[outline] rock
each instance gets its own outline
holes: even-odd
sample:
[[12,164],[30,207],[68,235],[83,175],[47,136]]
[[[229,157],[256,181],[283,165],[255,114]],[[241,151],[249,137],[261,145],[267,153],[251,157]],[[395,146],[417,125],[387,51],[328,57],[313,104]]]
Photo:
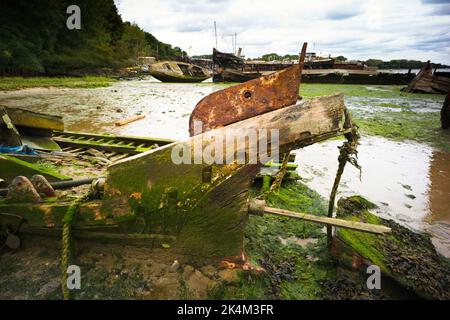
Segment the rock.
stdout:
[[51,293],[60,288],[61,284],[60,279],[58,278],[54,278],[47,283],[41,287],[37,293],[37,296],[45,296]]
[[412,187],[410,185],[402,184],[402,187],[407,190],[410,191],[412,191]]
[[29,179],[23,176],[17,176],[12,182],[8,188],[8,192],[6,198],[7,202],[31,202],[35,203],[43,201],[41,197],[38,193]]
[[116,110],[117,113],[122,113],[123,111],[123,110],[119,108],[117,109]]
[[215,282],[204,275],[199,271],[195,270],[189,277],[186,282],[187,285],[192,293],[194,293],[197,297],[201,299],[205,299],[209,290],[215,286],[216,284]]
[[307,257],[306,257],[309,261],[314,262],[318,261],[319,259],[318,257],[311,255],[307,255]]
[[30,181],[33,185],[36,191],[41,195],[43,195],[49,197],[54,197],[55,195],[55,191],[53,188],[44,176],[40,175],[35,175],[31,177]]
[[201,268],[200,269],[202,273],[211,278],[216,274],[217,270],[214,266],[210,265],[206,265]]
[[174,260],[174,261],[169,270],[171,271],[169,272],[175,272],[179,269],[180,265],[181,264],[177,261],[179,260]]
[[340,198],[337,204],[338,206],[336,212],[336,217],[341,217],[349,215],[354,215],[358,216],[362,211],[373,209],[377,207],[375,204],[360,196],[356,195],[346,198]]
[[237,281],[238,279],[237,269],[225,269],[220,271],[219,271],[218,275],[221,280],[228,283],[232,283]]
[[183,279],[186,280],[189,278],[192,273],[194,273],[194,268],[192,266],[188,265],[187,264],[184,268],[182,276]]
[[287,245],[293,243],[298,245],[302,247],[306,247],[309,244],[316,244],[318,243],[318,239],[316,238],[308,238],[304,239],[293,236],[286,238],[279,236],[279,238],[280,242],[284,245]]

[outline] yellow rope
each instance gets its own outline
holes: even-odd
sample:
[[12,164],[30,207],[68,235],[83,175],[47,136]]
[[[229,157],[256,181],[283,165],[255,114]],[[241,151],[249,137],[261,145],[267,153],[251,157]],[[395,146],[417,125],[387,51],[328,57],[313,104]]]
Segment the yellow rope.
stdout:
[[80,204],[87,200],[88,200],[91,195],[91,189],[87,194],[74,201],[69,207],[63,218],[62,246],[61,265],[61,285],[63,297],[64,300],[70,300],[70,291],[67,286],[67,281],[68,277],[67,270],[68,269],[70,260],[72,260],[72,227],[74,220],[75,216],[79,211]]

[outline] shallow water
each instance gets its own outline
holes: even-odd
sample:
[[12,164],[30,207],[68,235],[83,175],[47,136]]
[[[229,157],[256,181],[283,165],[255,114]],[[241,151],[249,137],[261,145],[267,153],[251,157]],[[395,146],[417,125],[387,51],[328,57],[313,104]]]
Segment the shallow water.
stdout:
[[[0,92],[0,104],[56,114],[64,116],[67,130],[103,133],[111,133],[177,139],[188,138],[188,126],[189,116],[198,101],[207,95],[226,86],[209,82],[197,84],[168,84],[149,78],[144,80],[123,81],[115,83],[110,87],[93,89],[43,89],[39,88],[6,92]],[[391,219],[416,230],[427,231],[434,235],[433,241],[442,253],[450,255],[450,153],[438,152],[424,144],[405,142],[395,142],[384,138],[372,136],[363,136],[359,150],[359,162],[363,168],[361,179],[358,170],[348,165],[342,179],[338,197],[353,194],[361,194],[377,204],[379,215]],[[337,166],[338,147],[343,141],[333,140],[317,144],[298,151],[299,172],[306,184],[328,199]],[[431,99],[352,97],[345,97],[346,105],[354,113],[365,114],[382,111],[398,112],[405,108],[415,112],[435,112],[440,110],[442,102]],[[146,118],[122,127],[116,127],[113,122],[139,113],[144,114]]]

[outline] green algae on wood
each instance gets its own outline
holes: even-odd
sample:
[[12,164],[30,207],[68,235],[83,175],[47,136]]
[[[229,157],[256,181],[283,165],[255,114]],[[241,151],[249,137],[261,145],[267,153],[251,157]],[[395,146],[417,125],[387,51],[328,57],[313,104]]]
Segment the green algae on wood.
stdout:
[[11,155],[1,154],[0,157],[0,174],[2,178],[10,182],[13,179],[18,176],[25,176],[29,178],[33,175],[38,174],[42,175],[50,181],[70,180],[71,178],[67,176],[60,174],[54,170],[50,168],[43,168],[38,165],[29,163],[25,161],[19,159]]
[[438,255],[428,235],[413,232],[390,220],[385,220],[372,214],[367,210],[374,205],[359,196],[346,198],[341,198],[338,202],[338,217],[351,220],[386,225],[392,229],[392,233],[381,236],[370,235],[349,230],[338,229],[334,245],[335,252],[339,260],[343,263],[356,268],[369,264],[377,264],[383,273],[411,291],[424,298],[433,299],[450,299],[450,261]]

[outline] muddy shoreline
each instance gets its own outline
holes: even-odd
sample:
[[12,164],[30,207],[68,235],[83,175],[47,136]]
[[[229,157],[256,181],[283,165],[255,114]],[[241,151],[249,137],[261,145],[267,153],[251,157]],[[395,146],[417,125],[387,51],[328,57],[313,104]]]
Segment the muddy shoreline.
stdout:
[[[368,294],[361,285],[362,278],[336,266],[326,253],[323,227],[304,222],[291,224],[282,219],[251,217],[246,233],[246,247],[253,263],[266,269],[265,276],[257,273],[224,272],[214,267],[191,265],[190,261],[180,261],[181,267],[175,272],[170,271],[176,257],[160,249],[152,252],[155,275],[145,260],[131,254],[118,260],[115,252],[127,249],[122,247],[112,248],[106,255],[111,263],[106,267],[101,264],[96,248],[86,248],[79,251],[79,259],[93,270],[88,277],[91,290],[76,298],[134,298],[149,299],[186,298],[305,299],[332,298],[334,294],[342,298],[399,298],[409,294]],[[419,232],[429,233],[438,252],[445,256],[450,256],[450,209],[447,201],[450,197],[450,152],[433,141],[436,137],[447,138],[436,130],[419,136],[408,131],[408,126],[414,126],[413,119],[419,116],[432,122],[442,104],[440,95],[401,95],[396,86],[338,86],[306,85],[300,90],[306,99],[335,90],[347,91],[346,103],[363,133],[359,150],[359,161],[363,169],[361,179],[358,171],[349,166],[344,173],[338,197],[361,194],[377,204],[376,214]],[[66,130],[178,139],[187,138],[189,116],[196,103],[205,96],[226,86],[206,82],[199,84],[164,84],[148,78],[143,80],[119,81],[109,87],[89,89],[37,88],[16,91],[0,92],[0,104],[64,116]],[[284,188],[271,199],[273,205],[323,215],[337,166],[338,147],[343,140],[331,140],[296,151],[301,184]],[[21,298],[56,299],[61,298],[53,280],[38,271],[31,280],[11,291],[13,284],[21,282],[28,264],[18,265],[15,258],[30,255],[44,266],[50,266],[57,276],[59,250],[57,241],[48,247],[50,252],[31,246],[25,246],[25,251],[18,254],[10,252],[0,258],[0,266],[10,273],[0,282],[9,290],[1,294],[2,298]],[[400,133],[373,125],[375,118],[387,114],[394,123],[398,118],[405,130]],[[144,114],[146,118],[123,127],[116,127],[113,122],[137,114]],[[98,287],[97,281],[105,281],[113,292],[107,293],[105,287]],[[162,289],[167,285],[173,292],[169,293]],[[359,288],[356,293],[348,289],[353,286]],[[129,280],[128,286],[119,280]],[[159,295],[153,290],[166,292]],[[131,264],[123,261],[134,260]]]

